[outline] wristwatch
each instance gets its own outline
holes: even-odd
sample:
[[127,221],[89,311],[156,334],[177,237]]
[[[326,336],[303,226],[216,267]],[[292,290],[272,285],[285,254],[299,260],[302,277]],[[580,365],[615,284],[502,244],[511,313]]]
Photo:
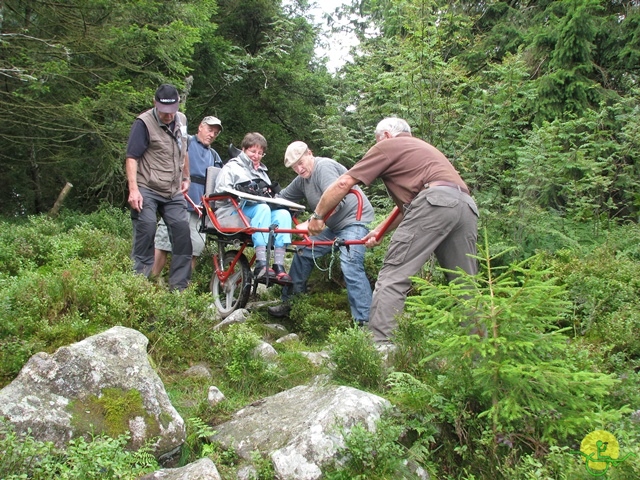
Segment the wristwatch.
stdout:
[[311,214],[310,219],[322,220],[323,222],[323,216],[322,216],[318,214],[315,211]]

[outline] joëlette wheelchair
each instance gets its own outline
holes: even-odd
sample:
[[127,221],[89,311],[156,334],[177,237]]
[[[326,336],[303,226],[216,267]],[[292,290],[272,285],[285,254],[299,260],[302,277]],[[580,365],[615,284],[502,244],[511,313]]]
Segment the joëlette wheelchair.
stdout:
[[[291,212],[295,226],[300,223],[295,215],[305,210],[305,206],[282,200],[257,197],[233,190],[225,193],[213,194],[215,181],[221,168],[215,167],[208,167],[205,180],[205,192],[198,210],[202,209],[200,232],[206,234],[208,239],[215,241],[217,248],[213,256],[213,272],[210,286],[216,308],[224,318],[237,309],[245,307],[250,297],[256,293],[258,284],[283,284],[276,279],[265,276],[261,278],[253,278],[252,267],[255,261],[255,252],[248,258],[249,253],[247,249],[253,247],[251,234],[263,231],[269,235],[268,248],[273,242],[273,236],[278,233],[291,233],[294,237],[288,248],[292,252],[302,247],[323,246],[345,246],[364,243],[364,240],[351,240],[319,241],[311,239],[307,230],[294,228],[282,229],[273,224],[268,228],[258,228],[250,226],[250,220],[241,212],[241,203],[245,200],[266,202],[279,208],[287,208]],[[237,211],[237,226],[223,226],[216,215],[216,201],[229,200]],[[349,193],[356,195],[358,202],[357,219],[361,216],[363,203],[361,193],[353,188]]]

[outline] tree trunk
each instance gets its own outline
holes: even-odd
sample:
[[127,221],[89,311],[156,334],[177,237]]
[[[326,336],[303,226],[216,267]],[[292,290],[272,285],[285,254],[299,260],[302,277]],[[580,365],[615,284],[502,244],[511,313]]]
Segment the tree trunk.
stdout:
[[32,181],[34,186],[34,209],[37,214],[44,212],[43,206],[40,177],[40,168],[37,160],[36,150],[34,145],[31,145],[31,168],[30,172]]
[[49,212],[49,217],[56,217],[58,214],[64,200],[73,186],[71,183],[67,182],[61,191],[57,199],[52,208]]

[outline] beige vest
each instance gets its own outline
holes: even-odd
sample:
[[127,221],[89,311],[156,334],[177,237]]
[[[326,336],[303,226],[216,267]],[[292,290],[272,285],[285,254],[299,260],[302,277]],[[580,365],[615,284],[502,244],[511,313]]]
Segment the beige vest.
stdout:
[[137,117],[145,123],[149,134],[149,145],[142,157],[138,160],[137,179],[138,185],[149,189],[163,196],[171,198],[180,192],[182,174],[187,146],[187,137],[186,118],[183,113],[177,112],[173,132],[166,126],[162,126],[154,113],[154,109],[150,109]]

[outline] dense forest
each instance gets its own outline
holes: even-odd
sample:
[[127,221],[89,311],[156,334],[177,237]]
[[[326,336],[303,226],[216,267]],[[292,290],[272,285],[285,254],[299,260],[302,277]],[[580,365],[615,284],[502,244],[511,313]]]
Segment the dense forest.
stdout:
[[[293,310],[292,320],[310,346],[334,345],[335,379],[388,396],[404,415],[393,420],[414,438],[406,451],[436,478],[585,478],[583,464],[571,453],[589,431],[599,428],[614,432],[627,452],[639,452],[640,429],[631,412],[639,409],[640,245],[640,2],[619,0],[463,1],[419,0],[353,0],[315,24],[308,0],[134,0],[5,0],[0,3],[0,205],[0,387],[12,380],[28,357],[119,323],[139,329],[152,338],[154,360],[172,389],[171,375],[188,363],[205,359],[220,367],[223,384],[236,391],[235,406],[305,380],[304,375],[278,382],[254,366],[255,383],[228,373],[222,353],[256,335],[245,329],[208,339],[210,345],[189,350],[201,311],[206,309],[209,268],[199,266],[192,287],[183,296],[158,292],[131,274],[127,257],[131,232],[127,215],[124,152],[131,124],[138,114],[151,107],[155,88],[166,81],[179,87],[191,134],[203,115],[219,116],[225,129],[213,145],[226,160],[228,144],[238,144],[246,132],[260,131],[270,143],[265,161],[272,177],[284,185],[293,177],[282,161],[288,143],[305,140],[316,155],[332,157],[349,168],[374,144],[373,128],[381,118],[394,115],[407,119],[415,135],[436,146],[451,160],[469,186],[480,209],[480,276],[475,280],[480,301],[492,313],[485,320],[493,341],[484,343],[452,333],[461,314],[450,300],[461,293],[442,285],[442,274],[429,265],[417,281],[398,333],[398,353],[391,376],[382,368],[349,372],[350,355],[363,333],[335,327],[336,312],[307,317],[304,302]],[[333,72],[316,52],[325,29],[346,30],[360,41],[349,62]],[[394,478],[393,463],[364,464],[327,478]],[[344,301],[338,282],[320,271],[317,281],[327,283],[324,295],[304,300],[327,308]],[[381,182],[366,188],[380,219],[393,207]],[[229,413],[199,406],[186,413],[212,424]],[[66,183],[73,185],[58,221],[46,217]],[[639,478],[640,469],[631,461],[606,478]],[[381,247],[369,253],[367,268],[373,282],[384,252]],[[394,443],[389,425],[373,442]],[[173,324],[178,314],[189,318],[179,333]],[[184,461],[201,451],[194,444]],[[149,317],[154,317],[155,331],[147,332]]]

